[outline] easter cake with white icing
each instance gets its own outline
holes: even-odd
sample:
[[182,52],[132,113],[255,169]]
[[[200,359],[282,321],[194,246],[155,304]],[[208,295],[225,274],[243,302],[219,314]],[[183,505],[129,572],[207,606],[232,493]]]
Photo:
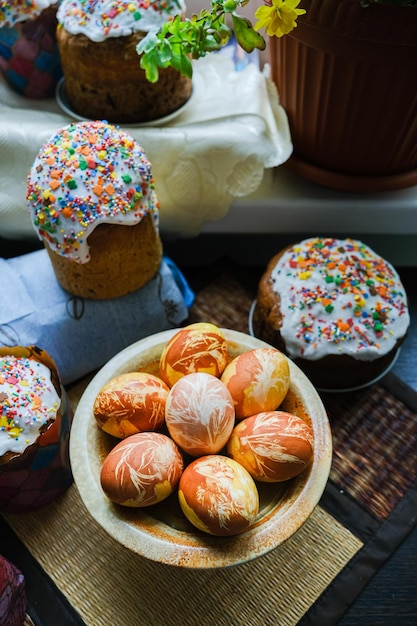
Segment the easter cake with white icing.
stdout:
[[105,119],[111,122],[124,123],[148,122],[169,115],[186,103],[191,94],[191,80],[171,67],[160,70],[157,83],[150,83],[146,78],[145,72],[140,66],[140,58],[136,50],[137,45],[150,30],[160,28],[165,22],[184,12],[185,8],[182,0],[62,0],[57,14],[59,25],[56,33],[61,56],[67,97],[73,110],[78,114],[88,119]]
[[48,504],[64,492],[72,482],[72,476],[69,458],[69,436],[73,413],[62,385],[55,362],[47,352],[35,346],[0,347],[0,511],[18,513],[33,510]]
[[315,237],[304,240],[281,251],[271,259],[260,281],[252,320],[254,334],[284,351],[308,376],[315,385],[324,389],[347,389],[365,385],[376,379],[389,368],[406,336],[410,320],[405,289],[395,268],[362,242],[352,239],[339,239],[328,237]]
[[0,358],[0,463],[4,463],[16,455],[20,455],[37,440],[41,433],[45,431],[55,419],[61,404],[59,392],[54,386],[51,380],[51,372],[44,364],[29,357],[19,357],[12,355],[6,355]]
[[41,148],[31,168],[27,183],[27,199],[33,225],[50,256],[58,281],[64,289],[77,296],[99,300],[124,296],[140,288],[156,274],[162,261],[162,246],[159,234],[159,209],[150,162],[140,145],[125,131],[106,122],[75,122],[58,130]]

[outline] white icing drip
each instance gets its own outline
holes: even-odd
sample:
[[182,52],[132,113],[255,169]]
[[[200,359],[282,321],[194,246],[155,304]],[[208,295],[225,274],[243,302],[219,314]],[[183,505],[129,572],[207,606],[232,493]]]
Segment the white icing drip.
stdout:
[[[293,358],[299,357],[316,360],[330,354],[336,355],[345,354],[363,361],[376,359],[389,352],[406,333],[410,322],[405,291],[397,271],[368,247],[358,241],[313,238],[305,240],[284,253],[271,273],[273,290],[280,296],[280,308],[283,318],[280,331],[289,355]],[[375,331],[374,317],[382,307],[383,311],[381,331]],[[330,256],[323,258],[321,249],[316,250],[312,245],[324,242]],[[371,288],[368,281],[372,279],[375,289],[386,289],[386,296]],[[306,260],[317,260],[317,264],[305,266],[302,262]],[[324,302],[328,300],[331,311],[327,311]],[[338,284],[337,275],[343,280]]]
[[36,440],[40,433],[40,428],[49,420],[56,418],[56,413],[61,403],[59,396],[51,381],[50,370],[44,365],[32,359],[21,358],[8,356],[0,358],[0,456],[8,451],[21,453]]
[[59,8],[57,16],[58,22],[71,34],[83,34],[93,41],[100,42],[110,37],[128,36],[136,32],[148,32],[154,29],[158,29],[170,18],[185,11],[185,5],[183,0],[168,0],[165,4],[157,0],[146,2],[139,0],[124,1],[120,0],[63,0]]
[[146,214],[151,213],[156,228],[159,220],[158,202],[153,186],[151,166],[143,150],[127,132],[103,122],[79,122],[60,129],[40,150],[29,173],[27,195],[29,207],[35,229],[53,251],[80,263],[89,262],[88,236],[100,223],[133,225],[138,223]]

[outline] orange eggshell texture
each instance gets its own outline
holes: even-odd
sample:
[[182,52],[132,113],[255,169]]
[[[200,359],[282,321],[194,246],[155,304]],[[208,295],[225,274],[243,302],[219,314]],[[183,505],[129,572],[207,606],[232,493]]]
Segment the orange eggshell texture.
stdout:
[[160,360],[160,376],[171,388],[182,376],[196,372],[204,372],[219,377],[226,366],[228,355],[227,341],[221,329],[212,323],[198,322],[184,327],[169,340],[163,349]]
[[233,398],[235,404],[236,418],[241,419],[258,413],[277,409],[287,394],[290,382],[290,374],[288,362],[285,356],[278,349],[265,347],[266,348],[257,348],[241,354],[233,359],[225,369],[221,377],[222,382],[227,386]]
[[146,431],[154,431],[160,428],[164,422],[166,400],[169,392],[169,388],[166,383],[156,376],[142,372],[128,372],[115,377],[102,388],[95,399],[93,410],[95,419],[100,427],[106,432],[121,439],[136,433]]
[[158,503],[170,495],[177,486],[183,469],[183,461],[181,453],[175,443],[167,436],[161,433],[149,432],[134,434],[119,442],[110,452],[106,458],[101,469],[100,480],[102,488],[109,499],[115,503],[129,507],[145,507]]
[[215,376],[202,372],[198,372],[184,376],[176,382],[170,391],[166,402],[165,423],[172,438],[183,450],[192,456],[200,456],[217,453],[225,446],[232,432],[235,422],[235,415],[232,397],[224,384]]
[[312,461],[313,455],[314,436],[311,427],[298,416],[282,411],[271,411],[261,413],[247,418],[237,424],[228,443],[227,452],[232,458],[246,468],[256,481],[265,482],[278,482],[287,480],[296,476],[305,470]]
[[241,533],[248,529],[254,522],[259,510],[259,497],[256,485],[249,473],[240,465],[233,460],[221,455],[208,455],[195,460],[185,468],[180,480],[178,494],[180,506],[187,519],[197,528],[206,533],[219,536],[228,536]]

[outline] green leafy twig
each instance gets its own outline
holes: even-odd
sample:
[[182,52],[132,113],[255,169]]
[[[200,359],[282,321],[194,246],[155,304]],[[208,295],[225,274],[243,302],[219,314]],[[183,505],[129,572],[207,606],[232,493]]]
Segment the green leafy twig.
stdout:
[[[192,78],[192,64],[191,59],[197,59],[203,57],[207,54],[220,49],[227,44],[233,33],[236,38],[237,42],[245,51],[249,53],[256,49],[265,50],[265,40],[254,28],[248,19],[239,15],[236,10],[246,4],[250,0],[213,0],[211,4],[211,10],[203,9],[199,14],[183,20],[178,15],[172,20],[165,23],[160,30],[149,32],[137,46],[137,51],[140,56],[140,65],[145,70],[147,79],[151,82],[157,82],[159,75],[159,68],[171,67]],[[231,23],[230,27],[227,22],[228,18]]]

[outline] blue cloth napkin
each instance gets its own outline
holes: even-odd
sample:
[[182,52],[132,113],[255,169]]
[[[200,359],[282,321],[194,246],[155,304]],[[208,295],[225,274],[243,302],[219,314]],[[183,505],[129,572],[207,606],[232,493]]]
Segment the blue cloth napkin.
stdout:
[[68,385],[100,367],[121,350],[140,339],[163,330],[180,326],[188,317],[188,309],[193,303],[194,295],[182,273],[172,260],[165,257],[156,276],[137,291],[121,298],[98,301],[76,297],[61,288],[58,282],[46,251],[42,250],[9,259],[0,259],[0,346],[25,345],[36,345],[46,350],[56,362],[63,384]]

